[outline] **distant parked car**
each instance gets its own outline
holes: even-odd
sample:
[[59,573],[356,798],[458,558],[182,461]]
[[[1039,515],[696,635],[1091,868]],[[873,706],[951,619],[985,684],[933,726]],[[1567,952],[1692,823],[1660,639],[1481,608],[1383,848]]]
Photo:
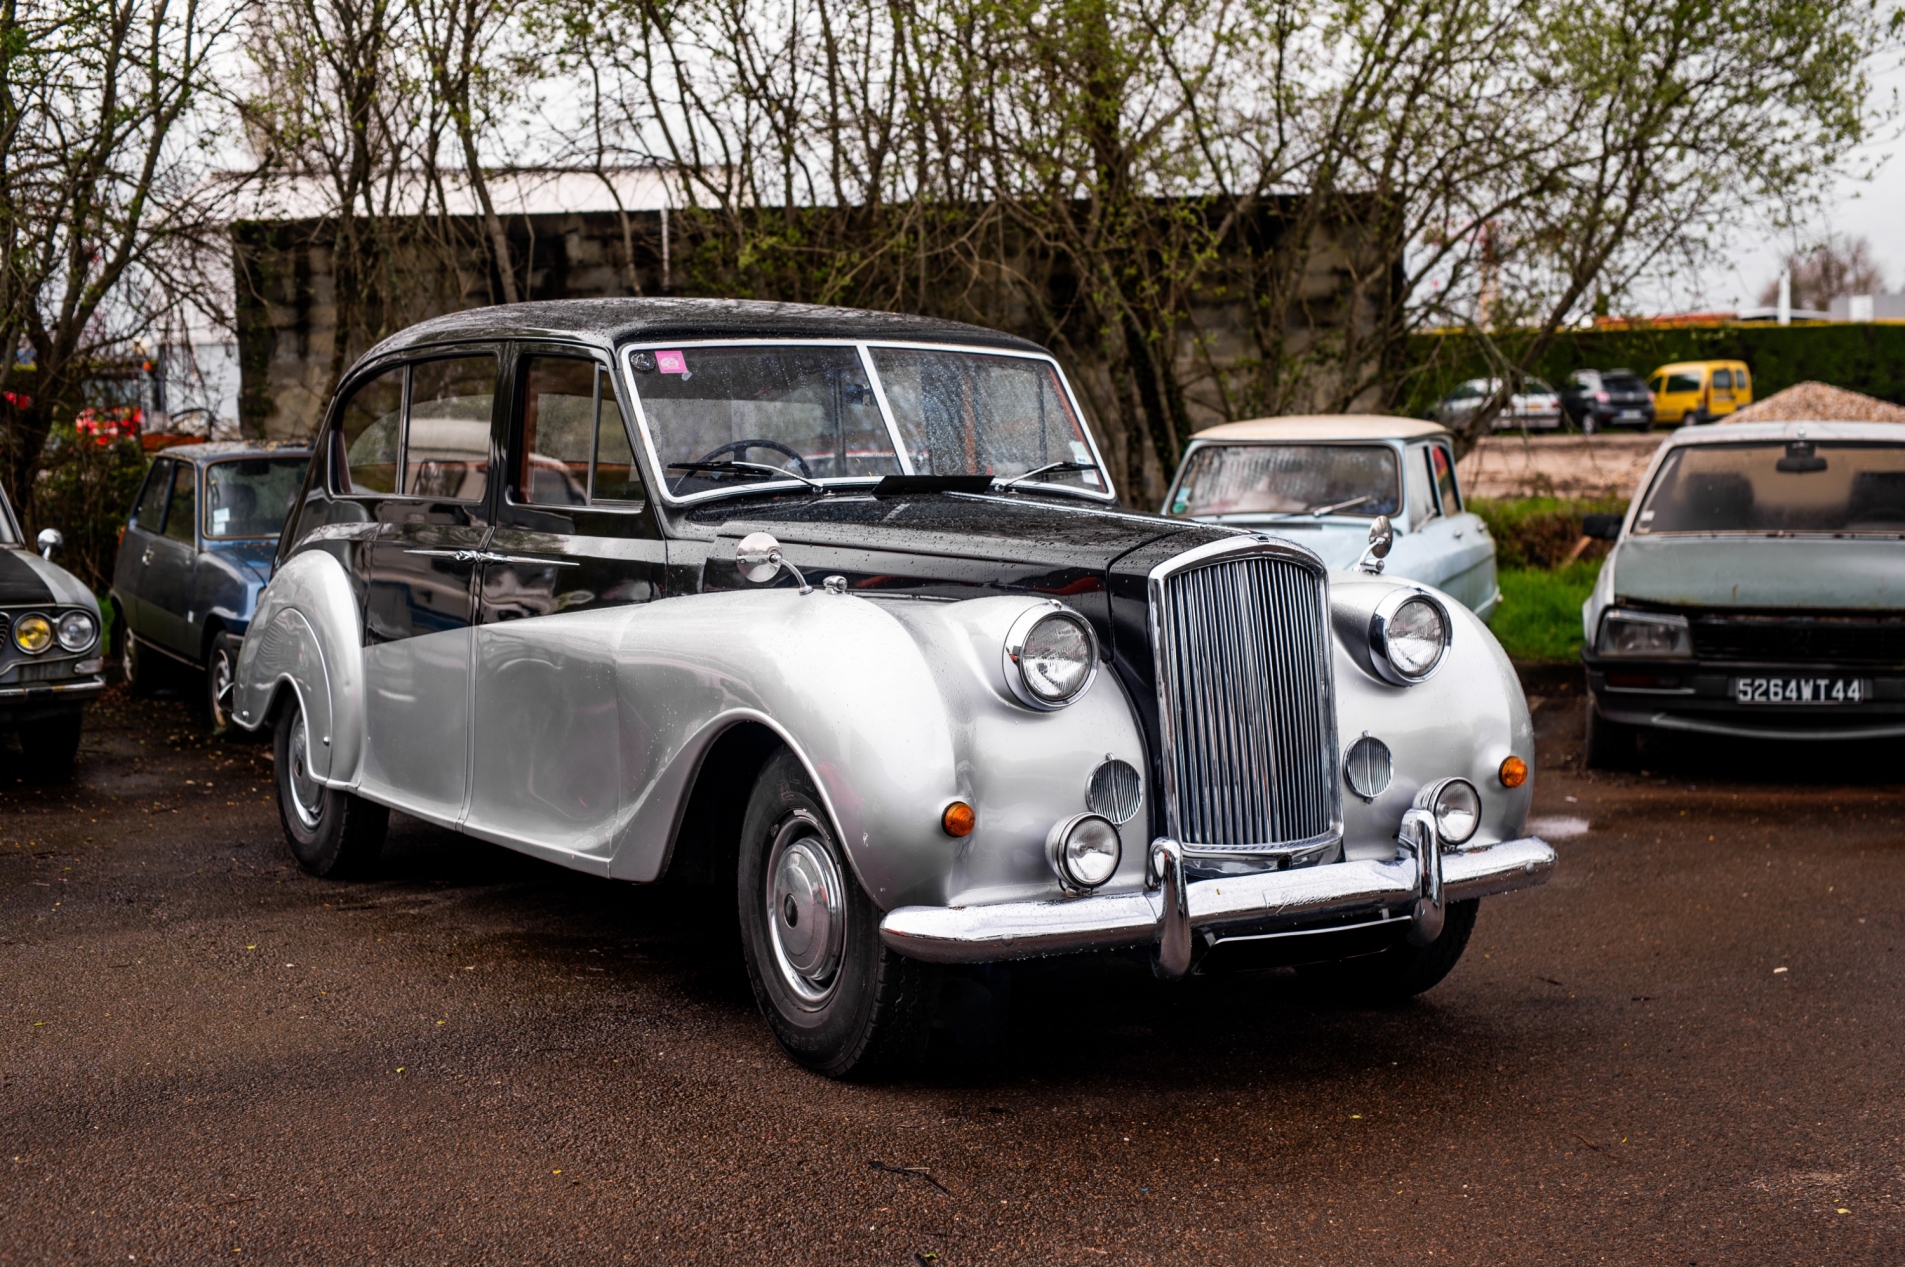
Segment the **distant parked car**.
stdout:
[[[1559,430],[1563,417],[1561,400],[1552,387],[1538,378],[1523,379],[1522,390],[1512,395],[1492,424],[1495,430]],[[1461,384],[1437,405],[1435,421],[1449,427],[1460,427],[1489,399],[1499,391],[1502,385],[1500,379],[1472,379]]]
[[1654,395],[1657,421],[1663,424],[1694,425],[1714,422],[1753,402],[1751,378],[1748,368],[1744,362],[1716,360],[1668,364],[1657,368],[1650,377],[1649,384]]
[[1273,418],[1222,425],[1194,434],[1166,500],[1163,513],[1259,531],[1293,540],[1319,555],[1332,570],[1351,570],[1366,546],[1373,517],[1387,515],[1396,531],[1385,573],[1442,589],[1486,620],[1498,603],[1495,545],[1482,520],[1463,506],[1448,430],[1434,423],[1394,417],[1346,415]]
[[1585,433],[1593,434],[1612,426],[1635,426],[1644,431],[1652,431],[1655,423],[1654,397],[1638,374],[1626,369],[1602,370],[1584,369],[1573,372],[1560,391],[1561,401],[1568,420]]
[[1885,739],[1905,736],[1905,428],[1895,423],[1738,423],[1723,428],[1681,429],[1661,446],[1626,516],[1588,516],[1586,531],[1616,543],[1583,610],[1587,684],[1589,764],[1615,768],[1633,759],[1635,734],[1643,730],[1792,740]]
[[21,749],[20,762],[29,774],[42,778],[60,778],[70,771],[82,733],[84,705],[104,687],[99,649],[100,612],[96,599],[84,584],[50,559],[61,544],[61,533],[47,528],[39,534],[40,555],[29,550],[5,492],[0,488],[0,731],[17,731]]
[[308,447],[223,441],[169,447],[154,461],[122,533],[110,596],[116,614],[114,651],[133,692],[148,690],[172,665],[204,673],[204,709],[213,727],[222,731],[229,722],[229,697],[238,651],[265,583],[288,508],[301,487],[310,456]]

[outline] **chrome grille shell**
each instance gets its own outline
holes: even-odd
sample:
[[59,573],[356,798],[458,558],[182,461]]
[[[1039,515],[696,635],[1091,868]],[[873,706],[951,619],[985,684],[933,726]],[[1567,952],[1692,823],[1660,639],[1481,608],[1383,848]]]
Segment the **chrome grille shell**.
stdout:
[[1299,865],[1325,860],[1341,842],[1343,828],[1327,574],[1318,556],[1292,543],[1256,537],[1206,545],[1163,562],[1148,575],[1149,618],[1158,700],[1167,826],[1188,855]]

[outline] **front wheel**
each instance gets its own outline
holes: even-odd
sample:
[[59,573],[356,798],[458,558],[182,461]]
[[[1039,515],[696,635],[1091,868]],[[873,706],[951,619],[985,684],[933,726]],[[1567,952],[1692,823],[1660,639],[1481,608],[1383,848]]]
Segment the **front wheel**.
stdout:
[[149,652],[139,643],[122,616],[115,623],[113,636],[117,644],[118,667],[129,694],[135,697],[148,696],[161,684],[158,680],[158,666]]
[[205,710],[207,719],[214,734],[222,735],[229,731],[232,723],[231,710],[236,668],[240,644],[227,633],[222,632],[214,636],[205,666]]
[[1447,903],[1442,931],[1431,944],[1419,948],[1404,940],[1379,953],[1300,969],[1302,975],[1327,993],[1354,1001],[1381,1004],[1401,1003],[1436,986],[1453,970],[1468,945],[1477,919],[1479,899]]
[[309,762],[310,729],[295,694],[281,708],[274,732],[274,772],[282,827],[289,846],[301,868],[315,876],[340,878],[364,874],[373,866],[382,848],[388,825],[388,809],[341,790],[325,787],[312,775]]
[[806,771],[791,753],[783,751],[767,762],[754,787],[743,822],[737,879],[740,930],[750,983],[760,1009],[782,1047],[801,1064],[833,1078],[869,1077],[903,1066],[925,1050],[942,975],[936,967],[904,958],[887,949],[879,937],[880,912],[855,879]]

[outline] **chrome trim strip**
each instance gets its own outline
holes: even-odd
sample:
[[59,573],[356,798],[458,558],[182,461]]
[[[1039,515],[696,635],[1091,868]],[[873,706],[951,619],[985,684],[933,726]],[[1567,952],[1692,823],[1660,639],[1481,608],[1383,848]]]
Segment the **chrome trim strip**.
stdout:
[[[888,913],[880,924],[883,943],[897,953],[933,963],[978,963],[1153,944],[1169,924],[1163,890],[965,907],[898,907]],[[1405,918],[1422,890],[1416,858],[1407,855],[1390,862],[1363,860],[1245,876],[1193,881],[1184,885],[1184,913],[1189,931],[1218,930],[1220,938],[1269,932],[1326,933],[1341,927],[1303,928],[1320,917],[1365,913],[1370,917]],[[1537,886],[1547,881],[1557,861],[1554,851],[1541,839],[1532,837],[1441,853],[1443,900],[1462,901]]]
[[141,646],[156,652],[186,666],[196,669],[203,668],[201,664],[165,647],[159,645],[141,635],[136,634],[128,625],[126,629],[126,636],[130,637]]

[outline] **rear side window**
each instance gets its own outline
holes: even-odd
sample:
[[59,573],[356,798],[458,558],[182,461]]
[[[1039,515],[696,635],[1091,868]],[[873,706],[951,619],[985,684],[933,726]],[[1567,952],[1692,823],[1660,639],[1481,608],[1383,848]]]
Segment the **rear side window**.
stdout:
[[1702,386],[1701,379],[1698,374],[1677,373],[1666,376],[1664,391],[1668,393],[1691,393],[1700,391]]
[[191,464],[175,462],[169,509],[166,516],[165,535],[188,544],[194,542],[196,517],[195,474]]
[[357,385],[343,409],[337,434],[339,448],[334,472],[339,492],[363,494],[396,493],[402,426],[402,412],[405,369],[399,365]]
[[419,362],[412,367],[403,463],[403,492],[409,495],[444,500],[481,501],[487,490],[489,444],[498,362],[493,354]]
[[1453,514],[1460,511],[1461,507],[1452,460],[1448,448],[1436,443],[1429,448],[1430,466],[1434,475],[1439,503],[1443,514]]
[[135,511],[135,521],[141,529],[155,534],[161,531],[164,522],[166,506],[170,496],[173,462],[163,460],[155,463],[146,481]]
[[525,360],[523,422],[518,452],[514,492],[524,502],[537,505],[638,504],[645,500],[645,490],[634,461],[622,415],[606,373],[594,360],[570,357],[538,356]]

